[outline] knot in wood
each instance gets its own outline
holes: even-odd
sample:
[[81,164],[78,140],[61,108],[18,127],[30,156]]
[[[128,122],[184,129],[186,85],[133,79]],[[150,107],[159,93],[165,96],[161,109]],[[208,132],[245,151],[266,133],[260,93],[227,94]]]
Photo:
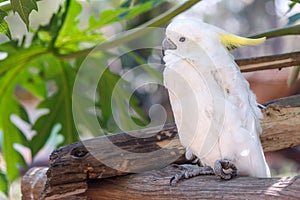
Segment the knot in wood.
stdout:
[[89,152],[83,147],[77,147],[73,149],[70,154],[74,157],[79,158],[83,157]]

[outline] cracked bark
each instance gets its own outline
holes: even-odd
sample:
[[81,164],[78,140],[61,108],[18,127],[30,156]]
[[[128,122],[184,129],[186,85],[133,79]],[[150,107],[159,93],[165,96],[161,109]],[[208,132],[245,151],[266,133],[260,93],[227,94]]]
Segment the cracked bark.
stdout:
[[[287,182],[293,180],[290,186],[282,187],[280,192],[276,192],[276,187],[281,185],[282,179],[278,178],[263,179],[240,177],[230,182],[220,182],[213,176],[206,176],[194,178],[180,183],[180,191],[163,184],[174,171],[170,168],[160,169],[171,163],[186,163],[184,156],[184,148],[180,145],[175,124],[169,124],[161,130],[154,128],[135,131],[139,134],[144,134],[144,138],[137,138],[125,133],[121,133],[104,137],[100,137],[68,145],[54,151],[50,157],[50,168],[34,168],[27,172],[22,181],[22,188],[23,200],[33,196],[37,199],[109,199],[113,193],[114,199],[122,199],[124,195],[134,199],[142,196],[157,199],[172,198],[188,194],[190,198],[203,197],[207,195],[216,198],[221,197],[210,191],[215,191],[228,197],[238,197],[243,194],[248,198],[292,198],[296,195],[300,196],[299,181],[299,176],[286,178]],[[263,132],[260,137],[264,151],[267,152],[295,146],[300,144],[300,95],[269,102],[263,112],[264,118],[261,122]],[[131,152],[120,156],[119,152],[115,152],[104,147],[108,140],[126,152]],[[153,152],[158,152],[155,156],[143,160],[144,155]],[[134,174],[122,177],[117,177],[133,172],[144,172],[151,171],[146,173]],[[258,193],[254,192],[251,184],[256,184]],[[101,159],[110,161],[109,166]],[[220,186],[224,184],[231,186],[226,188]],[[232,191],[236,186],[238,191]],[[136,155],[143,155],[138,159]],[[205,192],[199,195],[199,191]],[[189,186],[193,185],[192,190]],[[158,185],[161,189],[157,190]],[[34,185],[31,183],[40,183]]]

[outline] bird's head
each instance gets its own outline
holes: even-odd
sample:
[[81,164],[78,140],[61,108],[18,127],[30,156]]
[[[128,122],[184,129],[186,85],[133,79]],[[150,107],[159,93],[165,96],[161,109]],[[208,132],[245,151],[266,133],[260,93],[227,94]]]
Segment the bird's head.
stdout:
[[166,29],[166,39],[163,41],[162,46],[163,54],[167,55],[169,53],[177,55],[180,55],[181,58],[187,58],[196,54],[198,57],[201,52],[205,54],[209,53],[212,55],[219,54],[221,49],[224,53],[224,51],[235,47],[247,45],[254,45],[262,43],[265,41],[265,38],[251,39],[237,36],[229,33],[219,28],[214,26],[195,19],[179,19],[181,20],[176,20],[170,23]]

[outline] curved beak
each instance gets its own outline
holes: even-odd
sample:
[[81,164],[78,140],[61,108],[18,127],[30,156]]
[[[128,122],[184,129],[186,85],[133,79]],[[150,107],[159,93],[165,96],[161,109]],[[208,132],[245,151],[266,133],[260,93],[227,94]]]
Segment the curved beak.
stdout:
[[165,38],[162,43],[162,53],[163,57],[165,54],[163,53],[167,50],[173,50],[177,49],[177,47],[170,39],[166,38]]

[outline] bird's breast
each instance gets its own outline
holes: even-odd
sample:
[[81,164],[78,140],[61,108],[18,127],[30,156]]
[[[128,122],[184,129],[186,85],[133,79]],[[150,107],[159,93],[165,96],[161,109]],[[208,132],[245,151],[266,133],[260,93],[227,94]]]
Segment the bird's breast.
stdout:
[[[218,131],[215,131],[215,126],[212,126],[212,123],[217,123],[221,124],[222,113],[224,108],[220,102],[224,97],[222,96],[222,92],[216,84],[212,76],[198,69],[186,60],[181,60],[176,63],[176,66],[170,67],[166,67],[164,73],[164,83],[168,90],[170,101],[174,116],[179,132],[180,141],[186,148],[196,142],[199,147],[205,143],[208,145],[214,145],[209,142],[205,142],[207,138],[218,138]],[[207,134],[211,132],[216,134],[216,136]]]

